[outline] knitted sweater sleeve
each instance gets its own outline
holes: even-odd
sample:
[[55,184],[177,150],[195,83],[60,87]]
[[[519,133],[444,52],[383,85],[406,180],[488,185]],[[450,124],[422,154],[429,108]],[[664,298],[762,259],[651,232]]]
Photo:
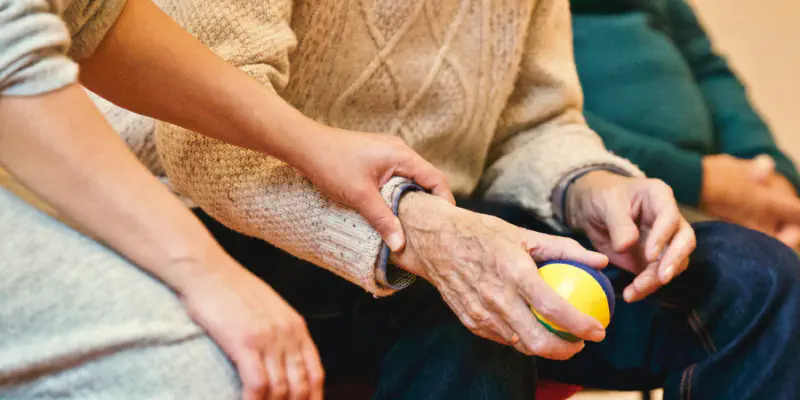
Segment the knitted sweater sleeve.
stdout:
[[[329,200],[314,188],[309,181],[289,165],[260,153],[224,143],[170,124],[157,123],[156,140],[165,170],[174,188],[228,227],[244,234],[263,239],[300,258],[320,266],[377,295],[386,295],[413,282],[413,278],[386,264],[387,251],[378,233],[358,214]],[[296,39],[289,25],[292,4],[290,0],[261,1],[257,7],[247,0],[219,2],[204,0],[161,0],[160,7],[216,53],[260,82],[280,92],[288,82],[289,54],[296,45]],[[411,188],[410,183],[396,177],[381,189],[387,203],[394,204],[403,191]]]
[[632,163],[607,151],[598,135],[588,127],[582,114],[583,98],[573,57],[569,4],[567,0],[539,0],[532,16],[515,88],[501,117],[489,157],[487,168],[479,185],[478,193],[487,199],[514,203],[533,213],[557,229],[564,229],[554,210],[552,199],[561,182],[575,172],[589,168],[608,169],[634,176],[644,175]]

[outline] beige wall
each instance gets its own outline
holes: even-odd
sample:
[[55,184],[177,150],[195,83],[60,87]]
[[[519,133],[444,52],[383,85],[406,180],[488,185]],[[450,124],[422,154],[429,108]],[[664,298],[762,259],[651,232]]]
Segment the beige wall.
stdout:
[[695,7],[713,38],[718,49],[728,56],[729,60],[750,89],[751,98],[772,127],[780,144],[796,161],[800,161],[800,22],[800,3],[796,0],[689,0]]

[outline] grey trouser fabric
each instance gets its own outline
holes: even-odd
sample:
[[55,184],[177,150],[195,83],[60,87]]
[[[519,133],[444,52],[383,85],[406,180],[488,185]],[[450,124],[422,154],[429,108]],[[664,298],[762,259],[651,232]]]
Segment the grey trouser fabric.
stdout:
[[240,383],[233,367],[221,351],[187,315],[173,292],[161,283],[115,253],[40,212],[0,186],[0,399],[240,399]]

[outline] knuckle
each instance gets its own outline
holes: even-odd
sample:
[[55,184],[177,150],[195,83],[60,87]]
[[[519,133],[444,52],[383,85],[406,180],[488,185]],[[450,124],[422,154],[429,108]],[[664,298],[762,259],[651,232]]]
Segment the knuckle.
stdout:
[[277,335],[285,336],[289,335],[293,333],[294,326],[292,322],[285,319],[281,319],[283,320],[277,321],[274,325],[274,334]]
[[550,319],[557,314],[557,307],[549,301],[542,301],[537,303],[536,307],[536,311],[548,319]]
[[259,376],[251,378],[246,382],[245,381],[246,390],[250,392],[259,393],[263,393],[269,389],[269,382],[265,375],[259,375]]
[[309,384],[305,383],[297,385],[296,384],[292,391],[294,396],[296,397],[305,398],[310,394],[311,389]]
[[245,329],[242,335],[243,342],[249,347],[258,346],[267,339],[273,336],[275,332],[273,325],[266,323],[262,323],[258,324],[254,324]]
[[662,194],[666,194],[671,196],[673,193],[673,189],[667,183],[662,180],[654,178],[649,178],[648,181],[652,188],[658,192]]
[[290,318],[290,324],[292,331],[299,334],[307,331],[307,324],[304,318],[297,314]]
[[584,249],[582,245],[576,240],[571,238],[562,238],[562,247],[566,249],[575,250],[582,250]]
[[282,379],[272,383],[269,389],[272,396],[282,398],[288,395],[289,387],[285,380]]
[[461,319],[462,324],[469,330],[472,332],[475,332],[479,330],[479,328],[477,324],[472,318],[468,317],[464,318],[463,316]]
[[320,387],[324,384],[325,376],[325,372],[319,369],[313,369],[310,373],[309,377],[309,381],[312,386],[316,387]]

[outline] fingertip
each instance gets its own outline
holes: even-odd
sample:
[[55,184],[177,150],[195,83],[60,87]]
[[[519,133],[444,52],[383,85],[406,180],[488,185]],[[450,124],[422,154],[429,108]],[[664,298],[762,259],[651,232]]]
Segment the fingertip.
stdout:
[[624,299],[626,303],[632,303],[636,301],[636,292],[632,285],[633,284],[630,285],[624,289],[623,294],[623,299]]
[[437,196],[443,199],[452,205],[456,204],[454,196],[452,192],[446,184],[439,184],[432,189],[432,193]]
[[588,251],[589,255],[587,256],[588,260],[587,264],[591,267],[598,269],[603,269],[607,267],[609,263],[609,258],[604,254],[592,251]]
[[387,245],[392,252],[399,252],[403,247],[403,240],[400,234],[396,233],[392,233],[386,240]]
[[629,231],[622,234],[618,235],[617,234],[613,240],[613,247],[615,252],[619,253],[623,253],[628,251],[636,242],[638,238],[638,231]]

